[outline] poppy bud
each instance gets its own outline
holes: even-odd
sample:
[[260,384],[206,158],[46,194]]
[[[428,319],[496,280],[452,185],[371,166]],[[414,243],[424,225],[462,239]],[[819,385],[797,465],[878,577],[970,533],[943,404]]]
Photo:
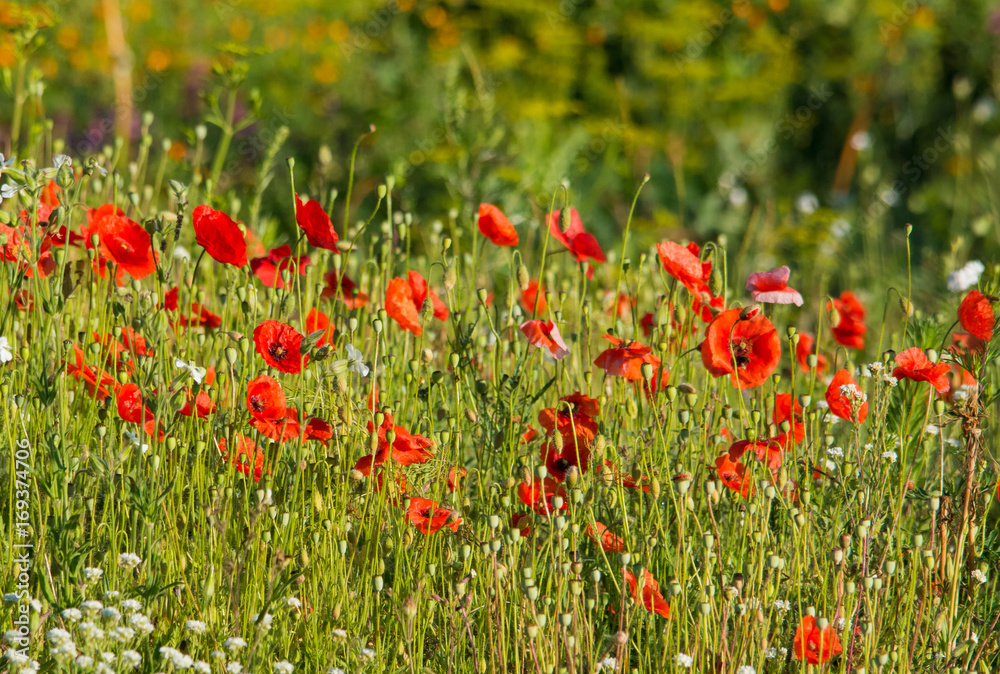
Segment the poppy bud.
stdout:
[[836,307],[832,307],[829,311],[829,318],[831,325],[835,326],[839,325],[841,319],[840,314]]
[[571,223],[570,210],[568,206],[561,209],[559,216],[558,223],[560,231],[564,234],[568,231]]
[[529,273],[527,268],[522,262],[517,269],[517,280],[520,290],[525,291],[529,287],[530,281]]
[[470,408],[465,408],[465,416],[468,421],[473,424],[477,423],[478,417],[475,411]]
[[754,305],[742,309],[739,315],[739,321],[743,321],[752,319],[760,313],[760,306]]
[[900,308],[903,313],[908,316],[913,316],[914,311],[913,304],[906,298],[900,296],[899,301]]
[[709,283],[709,292],[714,297],[720,296],[723,290],[723,279],[721,271],[717,268],[711,272]]
[[[681,305],[679,305],[674,308],[674,317],[677,323],[682,324],[684,323],[687,317],[687,311],[685,307]],[[667,324],[665,319],[661,325]]]
[[449,291],[453,289],[457,282],[457,273],[454,264],[449,264],[445,270],[443,282],[444,288]]

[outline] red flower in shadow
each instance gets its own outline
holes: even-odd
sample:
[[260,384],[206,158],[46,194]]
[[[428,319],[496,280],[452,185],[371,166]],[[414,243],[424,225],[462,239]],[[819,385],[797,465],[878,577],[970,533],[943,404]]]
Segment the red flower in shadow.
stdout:
[[306,276],[306,268],[310,261],[309,256],[304,255],[297,258],[293,257],[291,248],[287,244],[276,248],[271,249],[266,256],[251,259],[249,264],[252,272],[267,287],[284,289],[286,285],[282,272],[288,270],[290,283],[293,278],[297,268],[300,276]]

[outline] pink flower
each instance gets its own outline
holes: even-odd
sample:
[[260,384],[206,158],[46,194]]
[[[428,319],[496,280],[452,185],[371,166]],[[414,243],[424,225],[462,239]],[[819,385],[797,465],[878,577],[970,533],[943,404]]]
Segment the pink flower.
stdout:
[[771,271],[752,273],[748,276],[746,289],[750,291],[754,301],[765,303],[792,304],[800,307],[803,303],[803,299],[800,293],[787,285],[790,272],[789,267],[783,266]]

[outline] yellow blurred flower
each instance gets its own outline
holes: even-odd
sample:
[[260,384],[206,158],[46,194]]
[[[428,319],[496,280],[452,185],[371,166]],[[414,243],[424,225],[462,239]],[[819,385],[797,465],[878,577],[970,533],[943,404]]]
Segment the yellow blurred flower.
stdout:
[[146,64],[153,72],[161,72],[170,66],[172,59],[171,54],[166,49],[159,47],[154,47],[147,56],[146,60]]

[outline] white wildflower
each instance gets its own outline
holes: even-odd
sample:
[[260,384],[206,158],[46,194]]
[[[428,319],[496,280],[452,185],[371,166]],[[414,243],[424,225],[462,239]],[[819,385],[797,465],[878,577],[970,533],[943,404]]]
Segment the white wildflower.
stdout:
[[110,603],[116,601],[120,595],[120,591],[108,590],[103,595],[103,600]]
[[133,628],[125,626],[118,626],[109,632],[109,636],[114,642],[123,643],[130,641],[135,635],[135,631]]
[[105,631],[94,624],[93,622],[88,621],[80,623],[78,629],[81,636],[88,640],[98,641],[105,638]]
[[21,654],[18,650],[12,648],[7,650],[5,656],[9,663],[14,667],[20,667],[28,663],[30,659],[26,656]]
[[929,435],[938,435],[940,431],[939,427],[933,424],[927,424],[925,429],[925,433]]
[[674,656],[674,660],[675,664],[681,667],[689,669],[693,663],[693,659],[689,654],[679,653]]
[[11,645],[20,645],[23,640],[25,646],[29,644],[26,636],[22,635],[20,631],[16,629],[6,631],[3,638],[5,642]]
[[332,667],[327,670],[327,674],[346,674],[346,671],[340,668],[336,667]]
[[109,622],[118,622],[121,618],[121,613],[116,609],[112,607],[107,607],[102,609],[100,614],[102,619]]
[[121,602],[121,608],[126,612],[130,613],[134,613],[139,611],[143,608],[141,603],[137,600],[133,599],[126,599]]
[[972,578],[977,581],[981,585],[987,583],[987,578],[983,571],[979,569],[974,569],[971,573]]
[[231,653],[235,653],[246,646],[247,642],[243,639],[239,637],[231,637],[223,640],[223,648],[224,648]]
[[887,374],[883,376],[883,382],[891,388],[897,386],[898,382],[898,379],[891,375]]
[[870,133],[862,130],[863,131],[858,131],[853,134],[850,139],[850,144],[853,149],[860,152],[869,149],[872,145],[872,138]]
[[174,260],[190,260],[191,256],[190,252],[183,246],[178,244],[174,248],[172,256]]
[[18,595],[15,593],[7,593],[3,595],[3,599],[5,603],[17,603],[19,599]]
[[129,625],[137,631],[149,634],[154,630],[154,627],[149,619],[141,613],[137,613],[129,617]]
[[128,552],[120,554],[118,558],[118,565],[129,569],[133,569],[142,563],[142,559],[137,554]]
[[13,350],[6,336],[0,336],[0,363],[6,363],[12,361],[14,357]]
[[362,648],[360,654],[363,660],[374,660],[376,656],[376,651],[370,648]]
[[882,458],[886,460],[890,463],[895,463],[898,458],[898,454],[894,451],[890,450],[882,453]]
[[210,654],[209,658],[216,660],[223,660],[227,657],[224,651],[218,650],[213,650]]
[[363,354],[351,344],[346,344],[347,358],[347,364],[348,370],[356,372],[362,377],[367,377],[371,369],[365,364]]
[[289,597],[286,601],[286,606],[290,608],[297,609],[301,607],[301,602],[298,598],[294,597]]
[[193,666],[193,670],[199,674],[211,674],[211,667],[208,662],[202,661],[196,661]]
[[749,196],[747,190],[742,186],[735,186],[730,192],[728,196],[729,201],[732,206],[739,209],[746,205]]
[[779,614],[783,614],[788,612],[791,608],[791,603],[786,600],[779,600],[774,601],[774,608]]
[[769,647],[765,652],[765,657],[768,659],[785,659],[787,655],[787,649],[783,647]]
[[974,286],[978,283],[982,274],[985,270],[984,264],[976,259],[967,263],[961,268],[948,275],[947,280],[947,286],[950,291],[955,292],[964,292]]
[[[266,613],[260,619],[259,625],[264,631],[270,630],[273,620],[273,615]],[[251,620],[252,623],[257,624],[258,619],[260,616],[260,614],[254,614]]]
[[116,658],[116,654],[113,652],[108,651],[101,653],[102,662],[109,663],[113,663]]
[[197,620],[188,620],[185,624],[185,629],[190,632],[196,635],[202,635],[206,632],[207,626],[205,622]]
[[829,457],[834,458],[842,458],[844,454],[843,448],[839,446],[834,446],[827,449],[827,453]]
[[347,631],[339,628],[336,628],[331,631],[331,635],[336,639],[340,641],[346,640],[348,636]]
[[739,668],[736,672],[736,674],[756,674],[756,670],[752,666],[748,665],[744,665]]
[[610,656],[598,662],[597,665],[596,671],[600,671],[604,669],[608,669],[614,672],[618,670],[618,664],[616,658]]
[[185,363],[182,359],[176,358],[174,363],[175,367],[181,370],[186,370],[194,381],[199,384],[202,384],[207,373],[206,368],[201,367],[192,361]]
[[82,669],[88,669],[92,667],[94,663],[94,661],[92,657],[85,655],[79,655],[75,660],[76,666]]
[[95,582],[101,579],[103,575],[103,570],[99,568],[91,567],[86,567],[83,572],[85,582]]
[[290,662],[284,661],[280,661],[274,664],[274,674],[292,674],[294,667]]
[[54,628],[45,633],[45,638],[54,646],[63,643],[71,641],[71,636],[69,632],[60,628]]
[[244,670],[240,662],[234,661],[227,664],[226,669],[227,674],[239,674]]
[[796,208],[799,212],[808,215],[814,213],[820,206],[818,198],[814,193],[807,191],[798,194],[795,202]]

